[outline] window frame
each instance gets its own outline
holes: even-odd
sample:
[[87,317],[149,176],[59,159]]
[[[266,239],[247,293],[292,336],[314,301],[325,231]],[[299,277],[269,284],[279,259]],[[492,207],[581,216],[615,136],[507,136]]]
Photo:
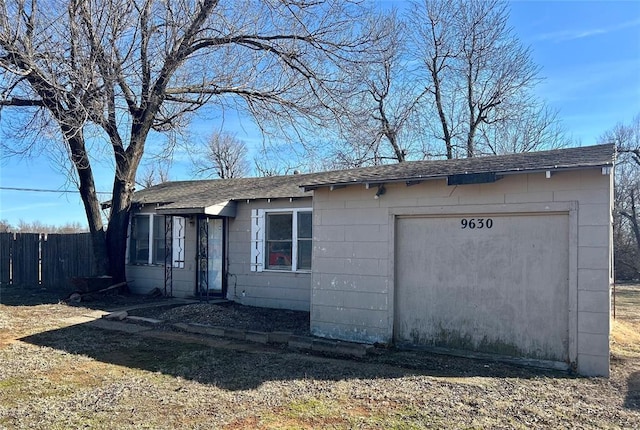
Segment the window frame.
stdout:
[[[312,268],[304,269],[298,267],[299,254],[298,249],[298,218],[300,213],[309,213],[311,216],[311,227],[313,232],[313,212],[312,207],[306,207],[302,208],[259,209],[257,209],[252,217],[253,221],[253,242],[252,247],[258,252],[252,252],[252,260],[251,271],[262,271],[282,273],[311,273]],[[267,227],[269,214],[286,214],[288,213],[292,215],[291,258],[291,269],[286,269],[268,268],[268,260],[269,256],[268,252]],[[313,234],[312,232],[311,238],[302,238],[302,240],[309,240],[313,245]]]
[[[313,252],[313,211],[298,211],[292,221],[294,225],[295,230],[294,239],[292,236],[292,242],[295,242],[295,246],[296,252],[295,256],[296,268],[298,272],[311,272],[312,268]],[[309,242],[311,248],[310,250],[311,252],[309,264],[309,268],[299,268],[300,258],[300,241]],[[300,219],[299,217],[300,213],[307,213],[310,215],[310,219],[311,225],[310,224],[311,233],[311,237],[300,237],[299,231],[299,227]]]
[[[154,246],[150,246],[150,254],[149,265],[158,266],[164,266],[166,249],[165,226],[166,219],[164,215],[153,214],[152,218],[150,220],[150,227],[149,242]],[[162,255],[156,255],[156,253],[162,249]]]
[[[165,215],[153,213],[137,213],[131,215],[130,219],[126,253],[126,264],[137,266],[149,266],[162,267],[165,265],[164,256],[161,258],[154,258],[156,253],[157,243],[162,242],[166,248],[165,235],[165,218],[172,215]],[[148,253],[146,262],[131,259],[131,246],[133,239],[133,231],[135,219],[144,217],[148,218],[149,222],[149,230],[147,240]],[[172,259],[174,268],[184,268],[184,254],[185,238],[186,218],[173,215],[172,229]],[[157,227],[159,236],[155,235]]]
[[[264,264],[265,270],[284,271],[294,271],[294,268],[297,267],[296,252],[293,245],[295,233],[293,228],[294,220],[296,217],[296,213],[288,212],[265,212],[265,259]],[[272,231],[272,227],[278,227],[278,225],[272,225],[270,221],[275,221],[274,217],[289,217],[289,224],[282,222],[279,227],[287,226],[287,230],[290,230],[290,234],[287,238],[275,239],[271,238]],[[272,255],[277,253],[284,255],[282,264],[271,264]],[[290,258],[288,255],[287,249],[290,248]],[[286,264],[286,258],[289,258],[289,264]]]

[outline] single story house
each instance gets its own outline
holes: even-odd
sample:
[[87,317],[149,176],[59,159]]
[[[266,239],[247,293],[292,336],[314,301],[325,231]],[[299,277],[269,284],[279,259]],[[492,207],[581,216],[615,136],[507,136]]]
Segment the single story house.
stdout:
[[159,286],[168,296],[219,296],[248,305],[310,311],[311,332],[316,336],[368,343],[389,343],[410,347],[437,347],[512,356],[575,369],[583,375],[609,375],[610,287],[613,281],[612,228],[614,145],[584,147],[456,160],[420,161],[328,172],[258,178],[167,182],[134,193],[126,272],[135,292],[144,293]]

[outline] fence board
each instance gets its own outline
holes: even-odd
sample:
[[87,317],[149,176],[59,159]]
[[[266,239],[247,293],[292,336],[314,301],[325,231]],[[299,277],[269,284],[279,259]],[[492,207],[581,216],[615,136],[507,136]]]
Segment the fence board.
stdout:
[[39,285],[40,273],[40,234],[36,233],[17,233],[13,242],[12,257],[12,284],[28,287],[35,287]]
[[91,276],[94,264],[91,236],[89,233],[59,234],[15,233],[0,233],[0,282],[4,285],[13,285],[21,287],[27,287],[66,288],[70,286],[70,278],[79,277]]
[[0,233],[0,285],[7,285],[11,283],[11,253],[14,237],[14,233]]
[[93,256],[90,233],[78,233],[76,234],[48,234],[42,244],[42,285],[48,288],[53,288],[68,287],[71,277],[86,276],[92,276]]

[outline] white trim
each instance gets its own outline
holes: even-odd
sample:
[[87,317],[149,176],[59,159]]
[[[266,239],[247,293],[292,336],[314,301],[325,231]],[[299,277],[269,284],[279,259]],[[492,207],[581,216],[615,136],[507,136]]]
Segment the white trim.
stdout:
[[[155,264],[153,261],[154,257],[154,224],[159,221],[156,219],[165,215],[150,213],[138,213],[130,216],[127,238],[126,260],[126,264],[135,265],[164,266],[164,262]],[[142,218],[143,217],[148,217],[149,223],[149,228],[147,240],[148,250],[148,257],[146,262],[142,263],[137,261],[131,263],[130,252],[130,245],[132,226],[134,217]],[[164,225],[162,230],[164,232]]]
[[294,210],[292,213],[292,251],[291,272],[297,272],[298,248],[298,213]]
[[172,264],[174,268],[185,268],[185,241],[186,221],[186,217],[174,216],[172,224]]
[[151,265],[153,264],[154,246],[154,221],[155,215],[153,214],[149,214],[149,223],[148,244],[148,248],[149,250],[148,255],[148,259],[147,264]]
[[290,208],[270,209],[260,209],[260,211],[262,211],[266,213],[283,212],[287,212],[291,213],[296,212],[312,212],[312,208],[310,207],[308,208]]
[[[262,209],[256,210],[261,212],[260,220],[262,221],[261,230],[262,234],[260,247],[259,249],[263,256],[259,263],[261,268],[257,271],[289,272],[304,273],[311,273],[311,269],[298,269],[298,214],[301,212],[306,212],[313,213],[313,210],[310,206],[305,208],[292,208],[270,209],[266,210]],[[266,215],[272,213],[292,213],[292,254],[291,269],[287,270],[277,269],[268,269],[265,260],[268,254],[266,248],[267,241],[265,235]],[[252,254],[252,264],[255,261]],[[255,208],[252,212],[252,220],[253,218],[253,212]],[[253,253],[253,242],[252,244],[252,251]],[[254,237],[252,232],[252,239]]]
[[251,251],[250,270],[253,272],[262,272],[264,268],[264,257],[263,259],[265,245],[264,240],[264,215],[265,211],[262,209],[252,209],[251,214],[251,227],[250,231],[251,237]]

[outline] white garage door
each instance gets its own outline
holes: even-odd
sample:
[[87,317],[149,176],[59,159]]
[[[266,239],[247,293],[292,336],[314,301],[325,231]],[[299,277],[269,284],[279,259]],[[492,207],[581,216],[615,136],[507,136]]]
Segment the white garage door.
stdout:
[[569,214],[533,214],[501,215],[481,214],[429,217],[399,217],[396,221],[396,275],[394,337],[399,344],[436,346],[566,362],[568,357]]

